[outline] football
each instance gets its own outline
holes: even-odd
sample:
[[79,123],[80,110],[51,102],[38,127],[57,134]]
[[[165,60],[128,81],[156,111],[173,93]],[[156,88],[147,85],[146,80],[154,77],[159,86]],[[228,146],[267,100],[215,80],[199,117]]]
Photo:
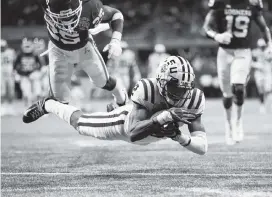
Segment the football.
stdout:
[[[170,122],[172,123],[167,123],[161,126],[160,129],[159,129],[155,131],[154,132],[151,136],[160,138],[167,137],[171,138],[176,136],[176,135],[180,134],[180,132],[178,122]],[[159,111],[152,115],[151,118],[155,117],[163,111],[162,109],[161,111]]]

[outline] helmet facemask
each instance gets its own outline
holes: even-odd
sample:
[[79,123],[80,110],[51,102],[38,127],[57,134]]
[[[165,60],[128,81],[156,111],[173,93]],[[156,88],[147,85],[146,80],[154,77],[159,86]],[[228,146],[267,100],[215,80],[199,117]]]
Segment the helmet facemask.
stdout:
[[49,22],[53,22],[56,27],[62,30],[69,32],[73,32],[74,30],[77,26],[79,22],[82,10],[82,2],[78,0],[78,5],[74,10],[71,8],[70,8],[66,10],[55,11],[48,6],[47,10],[46,8],[46,13],[49,18],[45,17],[46,20],[52,20]]

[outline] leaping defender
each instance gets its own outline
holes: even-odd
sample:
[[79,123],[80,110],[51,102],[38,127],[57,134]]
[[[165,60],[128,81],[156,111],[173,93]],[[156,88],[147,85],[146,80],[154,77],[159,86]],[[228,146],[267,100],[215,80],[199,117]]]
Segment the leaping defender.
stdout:
[[[262,13],[262,0],[210,0],[209,3],[210,10],[205,18],[204,29],[207,35],[219,43],[219,47],[217,57],[217,69],[221,90],[223,94],[223,103],[226,113],[226,143],[232,145],[236,141],[238,142],[243,140],[244,132],[242,122],[242,110],[245,94],[245,88],[250,70],[252,57],[250,47],[251,36],[250,31],[251,24],[253,20],[256,22],[266,39],[270,50],[272,49],[272,43],[270,31],[266,24],[265,20]],[[235,119],[232,115],[232,103],[234,102],[236,107],[235,112]]]
[[[108,140],[122,140],[142,145],[145,145],[162,139],[171,138],[193,152],[201,155],[207,153],[207,140],[205,130],[203,125],[201,119],[205,106],[205,97],[202,91],[194,87],[195,74],[192,67],[187,60],[179,56],[171,56],[160,63],[157,72],[157,78],[151,78],[141,79],[134,88],[132,96],[132,104],[127,104],[110,112],[101,112],[86,114],[72,106],[64,104],[50,98],[44,99],[31,106],[24,114],[23,120],[26,124],[35,121],[47,113],[53,113],[76,129],[82,135],[91,136],[99,139]],[[184,124],[188,125],[190,135],[185,134],[178,128]]]
[[41,3],[44,10],[44,18],[46,22],[49,38],[50,40],[48,48],[49,58],[49,82],[51,95],[58,100],[65,103],[69,102],[71,82],[71,78],[74,72],[78,70],[83,70],[94,83],[98,87],[110,91],[115,95],[117,104],[124,105],[126,98],[126,93],[117,81],[109,75],[103,59],[96,46],[94,41],[89,33],[89,29],[94,28],[102,22],[109,23],[113,31],[110,43],[106,45],[105,50],[108,50],[108,58],[113,58],[121,55],[122,50],[120,44],[123,28],[123,15],[119,10],[102,4],[101,0],[39,0]]

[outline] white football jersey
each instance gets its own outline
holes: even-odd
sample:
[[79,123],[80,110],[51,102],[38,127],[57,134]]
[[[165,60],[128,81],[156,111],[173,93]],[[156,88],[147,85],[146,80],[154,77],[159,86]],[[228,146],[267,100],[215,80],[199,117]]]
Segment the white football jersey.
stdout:
[[[133,90],[131,98],[132,101],[146,108],[149,113],[150,111],[150,117],[154,114],[159,111],[168,109],[171,107],[160,93],[157,84],[157,80],[154,78],[148,78],[144,79],[141,79],[136,85]],[[204,113],[205,105],[205,97],[203,91],[197,88],[191,89],[191,95],[189,99],[183,99],[178,103],[176,107],[179,107],[195,114],[201,115]],[[159,138],[155,136],[148,136],[148,137],[135,143],[142,144],[148,144],[165,138]],[[127,126],[128,121],[125,121],[125,132],[127,132],[128,124]],[[178,125],[183,126],[183,122]],[[129,118],[130,112],[127,117]]]
[[14,50],[10,48],[7,49],[3,52],[1,54],[1,72],[4,73],[10,74],[12,72],[13,68],[13,64],[15,60],[16,56],[16,54],[15,50]]

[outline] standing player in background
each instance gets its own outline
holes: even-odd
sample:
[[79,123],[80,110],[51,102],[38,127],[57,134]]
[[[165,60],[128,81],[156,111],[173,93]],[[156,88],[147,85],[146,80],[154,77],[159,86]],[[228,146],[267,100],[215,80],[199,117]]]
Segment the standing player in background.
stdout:
[[119,10],[102,4],[101,0],[40,0],[44,11],[44,16],[47,26],[48,33],[50,41],[48,49],[49,57],[49,81],[51,94],[60,101],[65,103],[69,102],[70,95],[71,79],[73,73],[78,70],[83,70],[88,75],[95,85],[111,92],[115,95],[116,101],[119,105],[124,105],[126,101],[126,93],[113,77],[109,76],[107,69],[102,57],[95,45],[95,43],[91,36],[89,36],[88,30],[97,26],[102,21],[106,23],[110,23],[113,32],[111,41],[105,48],[108,53],[108,58],[114,58],[121,55],[122,50],[120,44],[123,27],[123,15]]
[[[245,95],[245,88],[250,70],[252,57],[251,53],[250,44],[251,39],[250,30],[251,24],[253,20],[256,22],[260,29],[264,34],[269,48],[271,48],[272,44],[270,31],[266,24],[262,11],[263,7],[261,0],[210,0],[209,3],[210,10],[205,18],[204,29],[208,37],[212,38],[219,43],[219,47],[217,57],[217,69],[221,90],[223,93],[223,103],[226,114],[226,143],[230,145],[243,140],[244,132],[242,122],[242,111]],[[232,116],[232,103],[235,102],[235,117]]]
[[252,65],[252,66],[254,70],[254,75],[256,86],[257,88],[260,101],[260,113],[266,113],[267,106],[265,105],[270,102],[265,102],[271,99],[272,87],[272,56],[267,51],[265,40],[261,38],[257,42],[257,48],[252,51],[253,60]]
[[14,65],[14,69],[20,80],[20,84],[22,91],[23,95],[23,99],[26,106],[30,105],[41,96],[41,84],[39,79],[41,66],[42,64],[40,59],[39,56],[34,53],[34,48],[33,41],[29,39],[25,38],[22,40],[21,49],[22,51],[19,53],[15,61]]
[[34,53],[40,58],[42,65],[42,66],[40,70],[40,74],[39,78],[41,89],[41,96],[45,97],[48,96],[49,91],[49,87],[48,70],[48,63],[49,65],[48,55],[46,54],[41,56],[42,53],[45,52],[46,48],[46,44],[44,39],[40,38],[34,38]]
[[132,71],[132,81],[135,85],[136,82],[141,79],[141,74],[139,68],[137,64],[136,56],[135,52],[127,48],[129,47],[127,43],[128,42],[122,41],[121,45],[123,50],[122,54],[119,58],[109,60],[107,63],[109,69],[111,74],[122,81],[123,84],[127,91],[128,92],[131,85],[130,83],[131,81],[130,74]]
[[154,52],[149,55],[148,60],[148,71],[147,75],[149,78],[154,77],[157,69],[160,62],[170,56],[167,52],[166,54],[166,49],[164,45],[162,44],[156,44],[154,47]]
[[2,101],[1,114],[3,115],[10,114],[14,114],[13,106],[12,105],[15,94],[15,78],[13,70],[13,65],[16,57],[16,53],[15,50],[9,47],[6,40],[1,39],[1,103]]

